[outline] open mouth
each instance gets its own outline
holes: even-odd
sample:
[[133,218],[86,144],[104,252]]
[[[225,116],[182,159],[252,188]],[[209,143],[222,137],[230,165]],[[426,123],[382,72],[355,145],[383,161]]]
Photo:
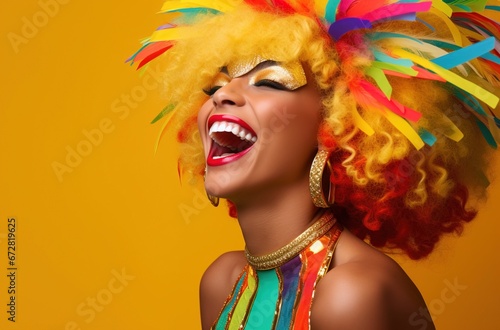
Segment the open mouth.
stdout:
[[230,162],[239,158],[248,152],[257,140],[257,136],[249,126],[238,118],[226,116],[213,116],[209,122],[209,135],[212,140],[212,144],[207,161],[208,165],[221,165]]

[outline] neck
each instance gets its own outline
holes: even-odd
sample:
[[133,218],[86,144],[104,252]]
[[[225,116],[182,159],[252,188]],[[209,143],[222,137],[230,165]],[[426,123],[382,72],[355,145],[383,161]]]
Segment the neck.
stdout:
[[257,197],[252,198],[250,202],[242,203],[236,203],[238,214],[238,219],[246,245],[247,250],[253,255],[258,256],[267,254],[275,251],[290,242],[304,231],[321,216],[322,212],[313,205],[308,189],[283,189],[278,193],[269,192],[266,194],[261,194]]

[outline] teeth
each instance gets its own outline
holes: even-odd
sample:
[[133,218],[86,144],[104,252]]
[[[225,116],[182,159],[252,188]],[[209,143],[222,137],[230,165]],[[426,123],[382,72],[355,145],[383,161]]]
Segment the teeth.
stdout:
[[219,126],[219,122],[215,122],[210,129],[209,134],[209,135],[216,131],[217,131],[217,130]]
[[252,135],[252,134],[238,124],[237,123],[229,122],[221,121],[223,122],[217,122],[213,123],[209,130],[209,136],[213,138],[213,133],[218,132],[230,132],[241,139],[246,140],[250,142],[255,143],[258,137]]

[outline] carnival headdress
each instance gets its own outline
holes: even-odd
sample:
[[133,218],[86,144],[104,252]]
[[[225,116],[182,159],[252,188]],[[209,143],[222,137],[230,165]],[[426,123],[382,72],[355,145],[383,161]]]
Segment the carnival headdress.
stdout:
[[[356,55],[348,50],[358,47],[368,50],[372,63],[349,82],[349,89],[355,99],[364,109],[378,111],[402,133],[418,150],[426,144],[432,146],[437,139],[434,134],[421,127],[416,130],[412,124],[420,119],[421,113],[404,105],[392,97],[391,76],[413,79],[425,79],[442,83],[469,110],[488,144],[495,149],[500,139],[500,113],[496,109],[499,101],[500,71],[500,25],[489,17],[495,11],[500,10],[500,6],[489,6],[485,0],[434,0],[430,1],[402,0],[328,0],[309,1],[305,0],[290,1],[280,0],[195,0],[191,1],[177,0],[166,0],[160,12],[165,15],[166,23],[161,26],[148,38],[143,41],[143,46],[128,60],[141,68],[176,45],[177,40],[184,38],[186,29],[203,14],[222,14],[232,11],[241,1],[257,10],[287,15],[300,14],[316,20],[337,49],[342,49],[343,58]],[[449,31],[452,41],[434,38],[410,36],[402,32],[378,32],[371,29],[375,25],[392,21],[418,21],[431,30],[438,29],[422,18],[417,13],[430,13],[438,17]],[[450,139],[459,141],[464,135],[451,120],[447,120],[449,126],[441,132]],[[353,116],[356,127],[368,135],[374,134],[374,129],[356,112]],[[175,111],[175,104],[170,104],[155,118],[154,122]],[[361,42],[352,45],[351,33],[359,33]],[[373,46],[387,40],[389,47]],[[479,79],[468,79],[471,70]],[[347,43],[349,47],[342,48]]]

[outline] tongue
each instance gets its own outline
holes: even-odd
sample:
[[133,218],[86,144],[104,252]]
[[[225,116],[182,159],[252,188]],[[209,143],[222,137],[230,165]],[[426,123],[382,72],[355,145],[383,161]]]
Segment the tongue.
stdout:
[[230,150],[236,150],[241,151],[244,149],[245,141],[241,139],[233,134],[229,132],[216,132],[218,133],[214,133],[216,138],[217,143],[224,146],[231,146],[227,148]]
[[228,147],[225,147],[220,145],[216,142],[214,141],[212,144],[212,149],[210,153],[213,158],[220,158],[225,157],[229,155],[231,155],[235,153],[236,152],[232,150]]
[[212,157],[223,157],[237,153],[238,153],[250,147],[253,144],[245,140],[243,140],[231,133],[225,132],[217,132],[212,146],[212,151],[211,153]]

